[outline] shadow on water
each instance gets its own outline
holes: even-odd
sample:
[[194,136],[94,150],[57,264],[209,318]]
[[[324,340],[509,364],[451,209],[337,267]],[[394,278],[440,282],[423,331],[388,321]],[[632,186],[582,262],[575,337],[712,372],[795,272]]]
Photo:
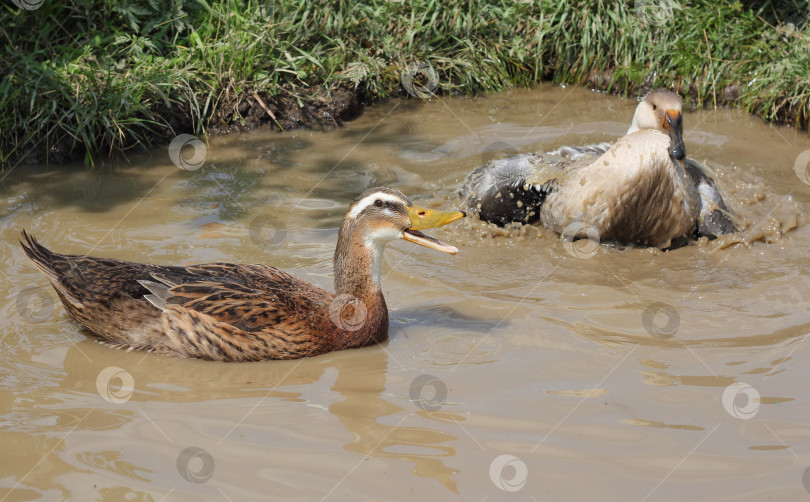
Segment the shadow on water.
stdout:
[[[332,389],[338,392],[345,398],[329,406],[329,411],[337,417],[346,429],[354,434],[355,438],[343,446],[346,450],[378,458],[404,460],[414,464],[412,472],[419,476],[432,478],[453,492],[458,493],[456,483],[451,477],[459,471],[445,465],[441,457],[453,458],[456,453],[455,448],[446,444],[458,438],[441,431],[424,427],[407,426],[408,417],[407,413],[393,426],[380,423],[379,418],[393,415],[402,416],[405,409],[379,397],[385,390],[388,357],[383,351],[375,351],[370,357],[354,360],[345,359],[347,368],[338,367],[338,376]],[[365,372],[365,379],[358,379],[352,372],[359,369]],[[421,450],[421,453],[407,453],[402,450]],[[457,420],[462,421],[463,417],[453,413]],[[369,396],[377,397],[370,400]],[[346,370],[351,365],[351,371]]]
[[[415,327],[447,328],[448,330],[463,331],[481,334],[490,334],[495,328],[508,327],[509,323],[500,319],[479,317],[466,314],[446,305],[431,305],[429,306],[414,307],[403,309],[398,309],[392,314],[392,333],[395,326],[410,328]],[[407,323],[398,323],[398,319],[407,320]]]
[[27,192],[28,201],[40,205],[45,202],[60,207],[75,207],[88,212],[104,212],[129,203],[134,200],[145,197],[152,187],[149,179],[136,172],[113,168],[100,168],[92,170],[79,166],[67,167],[63,166],[49,169],[38,168],[25,171],[21,168],[9,175],[0,188],[3,193],[8,196],[19,192],[18,185],[23,184],[35,185],[37,190]]
[[[75,421],[66,419],[60,428],[65,430],[111,430],[142,418],[137,410],[154,402],[174,403],[211,401],[232,399],[237,395],[241,398],[257,398],[320,406],[325,397],[317,393],[310,398],[310,389],[332,369],[338,372],[331,389],[343,398],[327,406],[330,411],[353,437],[343,449],[365,456],[411,462],[415,475],[434,479],[452,492],[459,492],[452,477],[458,470],[447,466],[442,459],[455,457],[455,448],[449,445],[456,437],[440,430],[407,424],[413,417],[407,410],[382,396],[386,391],[388,356],[385,350],[374,347],[296,361],[275,361],[229,365],[201,361],[167,358],[149,354],[111,350],[91,342],[76,345],[68,349],[64,363],[66,373],[60,387],[85,396],[82,400],[98,401],[98,409],[82,408],[65,408],[48,412],[77,417]],[[110,410],[98,393],[96,378],[112,359],[132,376],[134,391],[126,404]],[[463,416],[442,411],[443,421],[464,421]],[[142,465],[134,467],[148,473],[155,469],[155,465]],[[222,430],[229,431],[234,424],[224,424]],[[31,420],[39,414],[34,410],[29,410]],[[89,420],[77,420],[89,414],[95,415]],[[405,406],[420,410],[408,400]],[[160,365],[161,371],[154,371],[154,365]],[[59,399],[53,399],[54,407]]]
[[[149,154],[138,154],[128,161],[121,161],[92,168],[79,164],[44,166],[21,165],[6,173],[0,187],[0,193],[10,196],[20,192],[20,185],[33,185],[37,190],[27,190],[29,201],[40,205],[43,201],[58,207],[75,207],[86,212],[107,212],[138,199],[147,198],[159,183],[181,183],[189,197],[179,199],[180,204],[195,205],[218,204],[220,208],[220,219],[233,220],[241,218],[250,207],[267,203],[266,198],[250,198],[255,189],[274,185],[273,178],[260,169],[246,168],[244,163],[258,159],[270,160],[273,172],[300,168],[300,164],[295,157],[312,146],[310,142],[299,138],[278,136],[270,138],[263,137],[241,141],[240,148],[227,150],[224,157],[208,162],[198,171],[166,170],[169,160],[166,147]],[[213,142],[222,140],[213,137]]]

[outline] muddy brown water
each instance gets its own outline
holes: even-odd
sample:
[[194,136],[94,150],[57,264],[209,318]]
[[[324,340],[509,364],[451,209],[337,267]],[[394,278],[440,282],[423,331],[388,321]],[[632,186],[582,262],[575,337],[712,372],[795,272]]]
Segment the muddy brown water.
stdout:
[[221,261],[270,263],[331,290],[331,261],[338,226],[349,201],[365,187],[391,184],[423,204],[451,208],[454,190],[469,171],[494,156],[612,140],[625,132],[636,103],[580,89],[542,87],[484,97],[386,103],[366,110],[362,117],[333,132],[252,133],[211,139],[204,167],[189,171],[173,166],[166,149],[92,172],[82,168],[25,167],[4,174],[0,219],[3,275],[0,378],[0,500],[369,500],[373,499],[558,500],[803,500],[810,497],[810,313],[810,231],[804,220],[810,204],[810,188],[795,171],[796,159],[810,156],[810,138],[735,111],[703,111],[684,115],[689,156],[710,164],[726,189],[745,227],[739,236],[665,252],[565,243],[553,234],[530,228],[504,233],[472,219],[429,233],[460,248],[455,257],[403,242],[391,243],[384,255],[383,286],[391,312],[391,340],[383,345],[295,361],[231,364],[176,359],[111,349],[91,341],[62,308],[44,277],[27,262],[18,246],[19,230],[26,228],[55,250],[169,264]]

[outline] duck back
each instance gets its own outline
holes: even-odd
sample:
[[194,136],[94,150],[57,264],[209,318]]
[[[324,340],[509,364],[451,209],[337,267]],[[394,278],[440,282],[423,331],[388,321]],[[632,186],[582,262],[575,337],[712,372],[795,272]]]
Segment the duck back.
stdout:
[[585,224],[596,229],[601,241],[668,247],[673,239],[690,234],[693,230],[697,211],[697,195],[693,185],[688,183],[683,168],[669,155],[670,137],[656,130],[642,130],[623,137],[605,153],[587,165],[575,165],[565,172],[560,181],[558,190],[548,196],[541,212],[541,220],[544,226],[564,234],[566,226],[576,222]]

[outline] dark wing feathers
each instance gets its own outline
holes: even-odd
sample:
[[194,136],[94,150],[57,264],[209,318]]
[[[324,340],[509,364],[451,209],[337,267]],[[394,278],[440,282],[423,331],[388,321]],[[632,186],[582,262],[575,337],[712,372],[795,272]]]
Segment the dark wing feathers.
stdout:
[[330,302],[331,295],[322,289],[297,279],[283,271],[267,266],[224,263],[210,263],[185,267],[142,264],[113,259],[55,253],[41,245],[31,236],[23,231],[23,250],[32,261],[49,279],[60,292],[67,295],[78,304],[93,305],[96,310],[118,298],[150,301],[156,308],[166,311],[168,305],[201,312],[217,321],[230,324],[242,330],[251,332],[294,321],[297,313],[313,308],[313,302]]
[[492,161],[478,168],[469,175],[460,193],[462,199],[468,210],[478,213],[481,220],[504,226],[512,222],[533,223],[539,220],[542,205],[549,194],[558,188],[556,180],[535,184],[527,182],[544,166],[543,157],[533,154],[522,154],[511,158]]
[[684,168],[696,188],[699,202],[697,229],[697,235],[713,239],[723,234],[734,233],[736,229],[732,216],[726,205],[714,179],[706,173],[707,167],[687,157],[684,162]]

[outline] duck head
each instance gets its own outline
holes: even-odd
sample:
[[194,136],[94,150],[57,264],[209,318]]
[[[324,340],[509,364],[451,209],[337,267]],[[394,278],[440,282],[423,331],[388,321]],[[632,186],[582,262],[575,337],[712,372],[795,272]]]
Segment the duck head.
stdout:
[[423,234],[420,230],[430,228],[440,227],[465,216],[465,212],[455,211],[439,211],[414,206],[399,190],[383,187],[365,190],[351,205],[344,221],[349,220],[354,221],[354,231],[362,235],[365,243],[371,248],[383,245],[389,241],[399,238],[440,251],[457,255],[458,249]]
[[465,216],[463,211],[442,211],[418,207],[412,204],[400,191],[385,186],[366,190],[353,201],[348,210],[341,225],[334,259],[336,288],[339,292],[349,286],[343,282],[353,282],[363,275],[369,275],[373,282],[379,284],[381,257],[385,245],[392,240],[401,239],[439,251],[454,254],[459,253],[457,248],[439,241],[422,233],[420,230],[443,226]]
[[677,160],[683,160],[687,154],[683,139],[682,108],[683,103],[682,98],[677,94],[666,89],[661,89],[649,92],[637,106],[628,134],[644,129],[657,129],[668,135],[671,140],[670,155]]

